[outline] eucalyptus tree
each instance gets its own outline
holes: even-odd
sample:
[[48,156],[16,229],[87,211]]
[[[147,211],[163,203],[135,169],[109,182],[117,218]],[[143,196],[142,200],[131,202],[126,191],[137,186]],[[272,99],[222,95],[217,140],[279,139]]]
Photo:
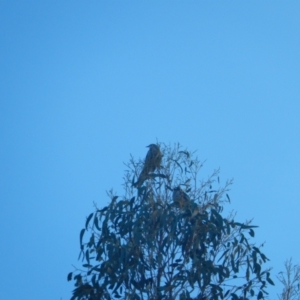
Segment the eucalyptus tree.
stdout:
[[170,299],[248,299],[252,298],[263,299],[267,293],[266,289],[269,284],[273,284],[269,269],[264,268],[268,257],[252,242],[256,227],[249,222],[237,222],[233,213],[223,217],[223,207],[230,202],[228,192],[232,181],[228,181],[221,187],[219,179],[219,170],[214,171],[206,180],[200,178],[202,167],[201,161],[191,152],[182,148],[179,144],[173,146],[162,144],[154,146],[150,144],[149,150],[153,149],[160,155],[155,157],[155,166],[151,165],[150,152],[148,152],[145,160],[137,160],[131,156],[126,166],[122,195],[116,195],[112,190],[108,192],[109,204],[104,207],[95,206],[95,210],[87,217],[84,228],[80,231],[80,258],[83,263],[81,267],[68,274],[68,280],[74,280],[75,288],[71,299]]

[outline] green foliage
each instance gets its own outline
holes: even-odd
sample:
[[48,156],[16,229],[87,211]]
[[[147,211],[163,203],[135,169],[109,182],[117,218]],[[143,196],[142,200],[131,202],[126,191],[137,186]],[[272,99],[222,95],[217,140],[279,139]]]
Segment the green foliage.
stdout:
[[[228,189],[232,181],[227,182],[224,187],[215,187],[219,181],[217,170],[205,181],[200,181],[198,177],[202,164],[193,154],[187,151],[182,151],[179,145],[173,146],[160,145],[163,156],[162,166],[146,180],[141,187],[136,188],[132,185],[143,167],[143,162],[131,158],[124,179],[124,195],[118,197],[111,190],[108,194],[111,200],[109,205],[90,214],[86,220],[85,227],[80,233],[80,256],[83,262],[83,269],[69,273],[68,280],[75,280],[75,287],[72,299],[182,299],[248,299],[252,297],[263,299],[266,292],[267,283],[273,284],[268,270],[262,270],[262,265],[268,260],[258,247],[249,242],[254,235],[254,226],[249,223],[235,222],[232,214],[226,218],[221,215],[224,203],[229,202]],[[177,185],[181,187],[191,200],[182,207],[175,204],[172,197],[173,190]]]

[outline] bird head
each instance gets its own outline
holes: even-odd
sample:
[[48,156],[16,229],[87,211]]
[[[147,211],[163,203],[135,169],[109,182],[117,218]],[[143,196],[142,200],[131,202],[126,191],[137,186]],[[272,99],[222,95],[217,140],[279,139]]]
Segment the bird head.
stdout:
[[155,144],[151,144],[145,147],[152,148],[157,148],[159,147]]

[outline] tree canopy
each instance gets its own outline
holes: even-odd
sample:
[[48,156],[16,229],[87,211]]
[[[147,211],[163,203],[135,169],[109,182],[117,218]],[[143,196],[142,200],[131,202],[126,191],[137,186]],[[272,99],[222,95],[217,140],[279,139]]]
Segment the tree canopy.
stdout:
[[74,280],[75,288],[71,299],[183,299],[248,299],[252,298],[263,299],[267,293],[266,289],[269,284],[273,284],[269,269],[265,269],[264,265],[268,259],[261,249],[252,242],[256,227],[249,222],[237,222],[233,213],[222,217],[224,207],[230,200],[228,192],[232,181],[228,181],[221,187],[219,179],[219,170],[214,171],[210,177],[204,180],[198,177],[203,165],[195,154],[182,148],[179,144],[172,146],[159,143],[159,161],[156,154],[156,166],[145,166],[151,162],[151,149],[158,150],[154,146],[150,148],[145,160],[136,160],[131,155],[124,177],[124,195],[116,195],[112,190],[108,192],[109,204],[104,207],[95,206],[95,210],[86,219],[85,226],[80,233],[80,258],[83,262],[82,267],[68,274],[68,280]]

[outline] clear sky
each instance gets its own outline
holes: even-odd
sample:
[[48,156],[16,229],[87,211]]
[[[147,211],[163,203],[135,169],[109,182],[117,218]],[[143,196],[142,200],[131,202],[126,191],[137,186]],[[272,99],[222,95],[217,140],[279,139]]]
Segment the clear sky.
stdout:
[[[171,143],[179,142],[190,150],[196,150],[199,158],[207,161],[202,171],[203,179],[219,166],[221,182],[234,178],[229,209],[237,211],[237,221],[253,219],[253,223],[259,226],[254,241],[258,244],[265,242],[264,252],[271,260],[268,266],[273,267],[273,277],[283,269],[284,261],[292,256],[295,263],[300,263],[299,215],[300,123],[300,1],[133,1],[45,1],[7,1],[0,1],[0,229],[1,299],[69,299],[74,285],[66,280],[67,273],[73,270],[72,264],[79,266],[79,232],[84,225],[86,216],[93,211],[93,201],[101,206],[109,202],[105,192],[112,188],[121,193],[122,176],[130,154],[143,159],[147,150],[144,146],[157,141]],[[282,286],[268,289],[274,300]]]

